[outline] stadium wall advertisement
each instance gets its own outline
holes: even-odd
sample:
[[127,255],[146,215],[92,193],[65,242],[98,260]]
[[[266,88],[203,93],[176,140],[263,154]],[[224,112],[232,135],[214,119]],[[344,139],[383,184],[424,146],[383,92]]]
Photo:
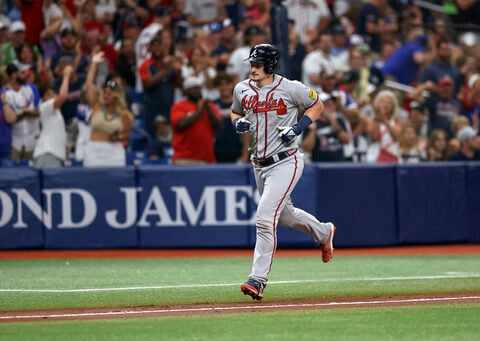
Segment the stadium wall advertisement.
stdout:
[[[255,244],[255,211],[259,198],[251,168],[247,165],[216,165],[199,167],[155,166],[93,169],[73,168],[37,170],[29,168],[1,169],[0,174],[0,249],[37,248],[58,249],[91,248],[250,247]],[[335,242],[337,247],[470,242],[480,242],[480,164],[454,164],[436,165],[372,165],[308,164],[292,196],[295,205],[315,215],[322,221],[334,221],[338,228]],[[309,236],[286,227],[280,227],[278,231],[278,247],[315,247],[314,243]]]

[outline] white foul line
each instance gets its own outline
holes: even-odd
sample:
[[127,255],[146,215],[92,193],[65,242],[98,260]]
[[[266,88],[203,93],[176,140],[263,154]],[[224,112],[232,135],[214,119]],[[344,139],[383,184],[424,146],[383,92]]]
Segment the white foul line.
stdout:
[[27,319],[61,318],[104,317],[131,315],[158,314],[180,313],[225,312],[231,311],[248,310],[282,309],[305,308],[348,306],[385,304],[408,303],[443,302],[465,300],[479,300],[480,296],[465,296],[463,297],[448,297],[426,298],[396,299],[368,301],[353,301],[337,302],[315,303],[284,304],[264,305],[231,306],[223,307],[208,307],[173,309],[128,310],[120,311],[80,313],[49,314],[27,315],[0,316],[0,320]]
[[[146,290],[179,289],[210,287],[222,287],[237,286],[241,283],[217,283],[215,284],[182,284],[170,285],[148,286],[121,287],[103,288],[90,288],[68,289],[10,289],[8,288],[4,289],[0,288],[0,293],[6,293],[19,292],[26,293],[30,292],[35,293],[68,293],[91,292],[125,291]],[[368,281],[389,281],[412,280],[452,279],[461,278],[480,278],[480,273],[465,273],[461,274],[434,275],[426,276],[387,277],[346,278],[332,278],[305,280],[269,281],[268,285],[283,284],[313,283],[324,282],[337,282]]]

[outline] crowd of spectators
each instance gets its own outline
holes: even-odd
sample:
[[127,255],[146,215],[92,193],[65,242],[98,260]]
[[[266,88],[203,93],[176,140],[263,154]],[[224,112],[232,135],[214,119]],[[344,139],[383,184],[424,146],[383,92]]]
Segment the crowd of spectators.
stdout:
[[480,2],[472,0],[435,0],[418,3],[410,0],[283,0],[0,0],[0,166],[27,164],[37,167],[65,166],[73,163],[85,166],[121,166],[127,164],[126,152],[144,152],[142,161],[181,164],[248,162],[248,140],[233,131],[229,117],[234,84],[248,77],[250,66],[246,59],[252,46],[271,41],[272,6],[285,6],[288,12],[288,58],[281,60],[289,78],[301,81],[318,92],[325,105],[325,114],[299,137],[299,143],[308,161],[379,162],[409,163],[454,160],[480,160],[479,114],[480,108]]

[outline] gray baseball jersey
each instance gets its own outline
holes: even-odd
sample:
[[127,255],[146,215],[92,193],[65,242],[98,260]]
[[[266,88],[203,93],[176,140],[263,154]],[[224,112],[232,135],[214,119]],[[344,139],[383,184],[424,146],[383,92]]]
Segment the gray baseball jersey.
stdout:
[[[288,157],[265,167],[260,166],[254,162],[254,172],[257,188],[260,194],[256,217],[256,241],[252,267],[250,278],[262,284],[262,290],[267,280],[272,264],[277,242],[276,236],[278,224],[291,227],[308,234],[319,244],[325,243],[333,232],[334,226],[330,223],[322,223],[312,215],[300,209],[293,206],[290,196],[297,183],[300,179],[304,168],[304,162],[295,142],[287,146],[283,144],[278,127],[291,127],[298,121],[298,117],[319,100],[316,92],[298,81],[291,81],[275,73],[272,84],[259,88],[253,80],[246,80],[238,83],[234,89],[234,97],[232,107],[232,113],[243,115],[251,122],[250,129],[250,143],[249,150],[253,159],[262,159],[271,157],[281,152],[287,151]],[[252,291],[247,283],[242,285],[242,292],[258,299],[258,292]]]
[[299,114],[315,104],[318,100],[318,96],[316,92],[297,81],[291,81],[275,73],[273,83],[260,88],[256,86],[255,82],[249,79],[240,82],[234,87],[232,110],[235,113],[243,115],[251,122],[250,131],[251,136],[249,148],[252,157],[259,159],[266,158],[287,150],[297,147],[296,142],[286,146],[282,143],[277,126],[288,127],[293,126],[297,121]]

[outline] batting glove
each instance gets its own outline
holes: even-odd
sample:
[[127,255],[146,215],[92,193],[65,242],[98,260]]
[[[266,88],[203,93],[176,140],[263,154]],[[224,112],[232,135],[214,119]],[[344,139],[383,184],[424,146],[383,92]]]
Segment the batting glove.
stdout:
[[240,118],[241,119],[238,118],[234,119],[233,124],[234,127],[236,132],[239,133],[245,133],[249,131],[251,123],[244,117]]
[[279,130],[279,135],[281,138],[284,145],[289,145],[296,139],[297,135],[294,130],[293,127],[285,127],[277,126],[277,130]]

